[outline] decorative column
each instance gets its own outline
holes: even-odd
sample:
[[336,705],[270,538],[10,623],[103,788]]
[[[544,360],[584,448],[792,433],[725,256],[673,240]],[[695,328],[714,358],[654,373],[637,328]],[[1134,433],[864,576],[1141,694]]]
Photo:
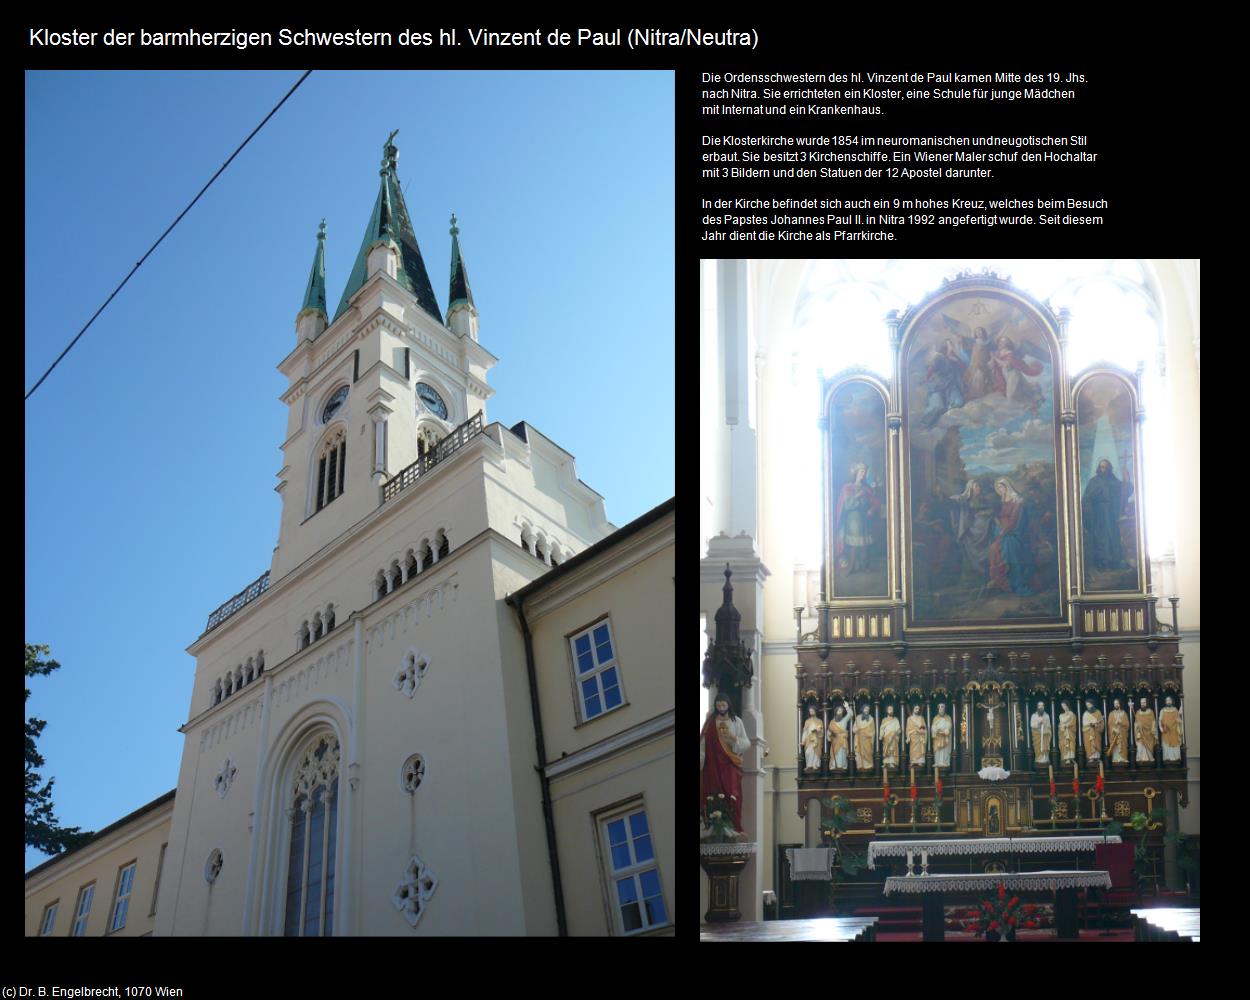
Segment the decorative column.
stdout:
[[388,407],[378,404],[369,410],[369,415],[373,423],[373,444],[371,466],[371,480],[375,486],[381,486],[388,476],[387,463],[387,421],[391,411]]

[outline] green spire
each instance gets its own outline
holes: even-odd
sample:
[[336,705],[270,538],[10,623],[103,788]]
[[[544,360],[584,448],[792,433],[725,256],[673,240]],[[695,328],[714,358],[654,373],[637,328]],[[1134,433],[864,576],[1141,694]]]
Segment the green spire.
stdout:
[[326,315],[325,268],[324,243],[326,222],[322,219],[317,236],[317,247],[300,315],[310,311]]
[[441,315],[410,220],[396,172],[398,151],[393,142],[396,130],[390,134],[384,147],[379,192],[355,262],[342,297],[334,315],[335,321],[347,309],[350,299],[364,285],[367,275],[367,261],[369,250],[380,242],[395,245],[400,253],[397,281],[411,293],[426,312],[438,320]]
[[459,230],[456,217],[453,212],[450,220],[452,241],[450,288],[449,297],[448,322],[453,311],[460,305],[474,306],[473,298],[458,239]]

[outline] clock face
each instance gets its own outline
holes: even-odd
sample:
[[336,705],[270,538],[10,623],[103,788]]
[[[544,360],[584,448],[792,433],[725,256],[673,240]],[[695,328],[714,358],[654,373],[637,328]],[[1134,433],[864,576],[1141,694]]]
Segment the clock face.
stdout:
[[446,420],[448,416],[448,410],[446,404],[436,390],[424,382],[418,382],[416,386],[417,395],[427,408],[441,419]]
[[323,410],[322,417],[323,422],[328,422],[346,399],[349,391],[349,386],[343,386],[332,395]]

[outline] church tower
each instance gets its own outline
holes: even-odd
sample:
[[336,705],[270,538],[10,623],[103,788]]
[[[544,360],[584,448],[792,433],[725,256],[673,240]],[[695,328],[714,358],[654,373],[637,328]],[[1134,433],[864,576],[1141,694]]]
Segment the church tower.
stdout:
[[332,321],[325,316],[324,222],[304,303],[296,319],[296,347],[278,366],[290,383],[282,398],[288,407],[288,425],[278,491],[283,499],[282,528],[271,571],[274,581],[376,505],[376,489],[403,469],[427,455],[456,428],[485,415],[485,402],[493,393],[485,378],[497,359],[477,342],[477,317],[458,240],[458,228],[453,224],[451,301],[445,326],[397,177],[398,150],[391,135],[384,148],[378,193],[351,271]]
[[289,382],[281,398],[289,409],[277,489],[283,505],[270,570],[211,613],[204,633],[188,648],[197,665],[157,918],[157,934],[290,935],[357,934],[551,934],[556,924],[524,643],[504,599],[612,533],[601,496],[581,482],[572,456],[524,421],[509,428],[486,420],[487,373],[497,360],[478,341],[478,316],[453,215],[448,309],[443,319],[397,177],[398,150],[392,133],[384,146],[377,196],[334,316],[327,314],[324,221],[295,325],[295,346],[278,366]]

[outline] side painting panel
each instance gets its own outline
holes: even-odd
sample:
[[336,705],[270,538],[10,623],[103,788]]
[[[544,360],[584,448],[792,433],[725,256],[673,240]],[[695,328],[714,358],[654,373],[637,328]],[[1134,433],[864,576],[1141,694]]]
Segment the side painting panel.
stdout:
[[1061,613],[1057,494],[1056,367],[1050,336],[1035,313],[1016,300],[990,291],[956,293],[925,309],[906,334],[903,368],[909,528],[909,585],[915,625],[1004,624],[1058,619]]
[[837,598],[888,596],[887,559],[887,491],[888,485],[884,398],[871,384],[855,381],[840,385],[831,396],[829,412],[832,538],[832,597]]
[[1085,380],[1077,391],[1077,446],[1080,495],[1083,582],[1085,593],[1136,591],[1140,588],[1137,538],[1138,523],[1133,405],[1130,389],[1122,379],[1110,374],[1097,374]]

